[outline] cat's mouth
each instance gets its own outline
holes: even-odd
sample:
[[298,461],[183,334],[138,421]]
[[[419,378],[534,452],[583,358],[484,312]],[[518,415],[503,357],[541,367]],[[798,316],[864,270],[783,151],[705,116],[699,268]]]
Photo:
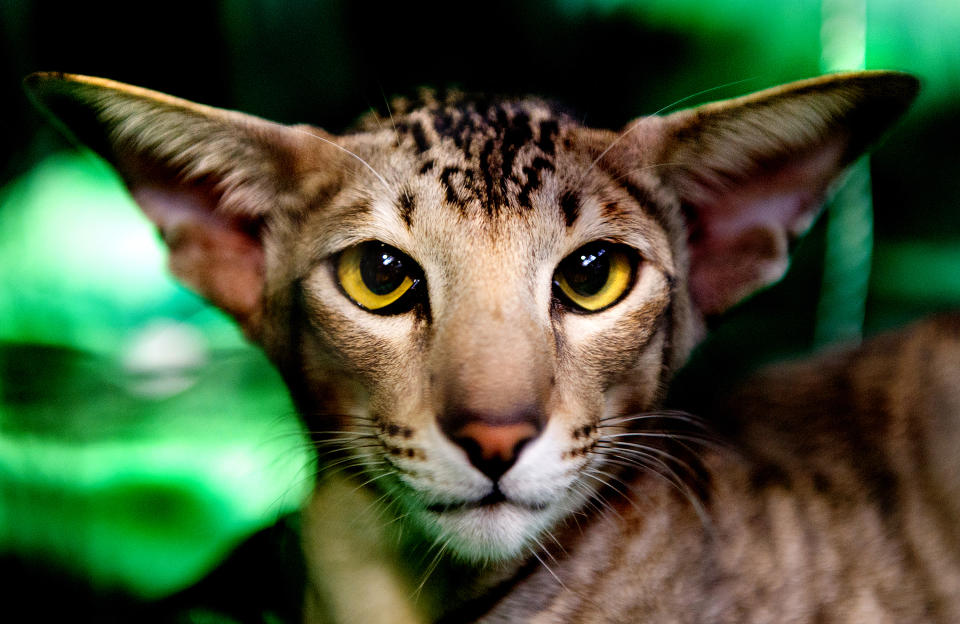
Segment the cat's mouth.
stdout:
[[479,562],[499,561],[519,556],[536,541],[536,536],[555,522],[559,507],[548,503],[530,502],[512,497],[496,488],[480,499],[425,505],[421,507],[424,526],[434,531],[434,540],[447,546],[460,557]]
[[549,503],[535,503],[518,500],[510,498],[503,494],[499,488],[495,486],[492,492],[480,499],[471,501],[462,501],[450,503],[437,503],[426,506],[426,510],[435,513],[439,514],[457,511],[476,509],[491,508],[500,505],[513,505],[531,511],[542,511],[548,507]]

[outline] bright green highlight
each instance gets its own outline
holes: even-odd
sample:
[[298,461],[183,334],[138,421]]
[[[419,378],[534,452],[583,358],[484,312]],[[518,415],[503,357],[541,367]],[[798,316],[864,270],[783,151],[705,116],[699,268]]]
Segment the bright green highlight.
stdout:
[[877,249],[871,286],[872,291],[878,298],[907,300],[935,306],[956,306],[960,301],[960,240],[942,242],[924,241],[892,243]]
[[0,198],[0,340],[66,345],[98,354],[118,354],[134,329],[155,316],[184,319],[196,313],[206,335],[223,348],[243,344],[226,320],[210,314],[200,300],[173,282],[165,270],[165,253],[153,227],[142,216],[111,167],[90,153],[63,153],[49,157],[24,177],[7,187]]
[[[79,443],[25,435],[0,436],[0,485],[5,503],[0,518],[0,538],[4,547],[31,556],[44,557],[71,568],[101,587],[123,587],[145,598],[157,598],[193,583],[243,538],[299,505],[310,472],[300,459],[275,443],[260,445],[238,441],[238,432],[218,441],[207,436],[177,435],[175,430],[164,439],[112,440]],[[249,432],[251,441],[264,432]]]
[[312,487],[313,459],[282,382],[261,353],[245,342],[231,321],[173,282],[165,271],[165,252],[154,231],[127,194],[120,180],[104,162],[87,152],[54,155],[0,193],[0,552],[53,562],[100,587],[124,589],[144,598],[158,598],[194,583],[245,537],[297,508]]

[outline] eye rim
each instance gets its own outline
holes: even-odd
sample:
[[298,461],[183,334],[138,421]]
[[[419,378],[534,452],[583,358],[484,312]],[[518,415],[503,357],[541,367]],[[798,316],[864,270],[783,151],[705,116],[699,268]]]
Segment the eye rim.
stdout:
[[[554,296],[567,310],[579,314],[595,314],[607,310],[621,302],[632,291],[637,279],[638,269],[642,259],[638,251],[629,245],[604,239],[598,239],[582,245],[566,256],[558,264],[553,275],[553,288]],[[621,283],[616,287],[617,291],[614,296],[610,297],[599,306],[592,308],[583,304],[584,296],[572,291],[565,276],[561,272],[565,263],[578,254],[586,253],[592,247],[601,247],[605,249],[604,254],[611,254],[611,258],[623,262],[626,270],[619,279]],[[589,297],[598,297],[610,284],[610,276],[607,281],[599,291]]]
[[[352,303],[366,312],[383,316],[387,316],[403,314],[413,309],[419,301],[420,286],[424,279],[422,269],[409,255],[382,241],[371,239],[354,244],[335,254],[332,259],[332,272],[340,292]],[[375,245],[399,258],[406,271],[404,279],[400,286],[385,295],[377,295],[362,279],[359,261],[363,258],[364,248]],[[367,294],[373,297],[386,297],[390,299],[377,307],[368,306],[360,299],[365,299]],[[350,260],[355,256],[357,261],[354,266],[345,268],[343,263]],[[348,273],[358,279],[348,279],[349,286],[344,284],[344,277]],[[359,284],[367,293],[360,293],[354,288]],[[401,287],[405,290],[394,296]]]

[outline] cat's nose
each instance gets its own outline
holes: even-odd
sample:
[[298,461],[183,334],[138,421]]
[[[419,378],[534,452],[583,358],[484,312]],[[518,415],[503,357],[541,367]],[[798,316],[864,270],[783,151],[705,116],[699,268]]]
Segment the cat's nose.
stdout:
[[524,418],[508,422],[498,422],[494,420],[473,415],[465,418],[461,416],[452,420],[453,427],[443,427],[447,436],[465,451],[471,463],[479,470],[495,482],[512,467],[524,446],[539,434],[538,419]]

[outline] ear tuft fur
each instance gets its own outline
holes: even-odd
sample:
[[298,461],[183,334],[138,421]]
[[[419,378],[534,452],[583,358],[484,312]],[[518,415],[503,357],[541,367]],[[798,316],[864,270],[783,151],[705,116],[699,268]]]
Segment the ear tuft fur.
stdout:
[[283,206],[303,201],[294,178],[305,173],[304,156],[312,150],[328,152],[320,142],[313,146],[309,135],[292,128],[241,113],[205,106],[146,89],[99,78],[57,73],[38,73],[27,77],[24,84],[37,103],[58,118],[69,132],[115,165],[131,186],[158,175],[183,183],[216,181],[211,190],[218,194],[218,207],[227,212],[253,216],[262,214],[272,206]]
[[23,84],[34,100],[53,115],[69,133],[98,152],[118,169],[138,204],[158,227],[170,248],[170,267],[174,274],[193,289],[235,317],[251,337],[258,334],[264,268],[261,235],[263,223],[278,211],[303,209],[321,187],[336,184],[342,174],[334,139],[320,130],[285,126],[240,113],[205,106],[153,91],[99,78],[57,73],[37,73],[26,78]]
[[789,244],[811,224],[831,187],[846,166],[871,145],[904,113],[919,91],[919,82],[912,76],[894,72],[861,72],[824,76],[669,115],[650,127],[657,128],[659,148],[653,157],[662,183],[676,194],[688,219],[690,262],[690,290],[696,304],[704,316],[720,313],[752,292],[780,278],[786,269]]

